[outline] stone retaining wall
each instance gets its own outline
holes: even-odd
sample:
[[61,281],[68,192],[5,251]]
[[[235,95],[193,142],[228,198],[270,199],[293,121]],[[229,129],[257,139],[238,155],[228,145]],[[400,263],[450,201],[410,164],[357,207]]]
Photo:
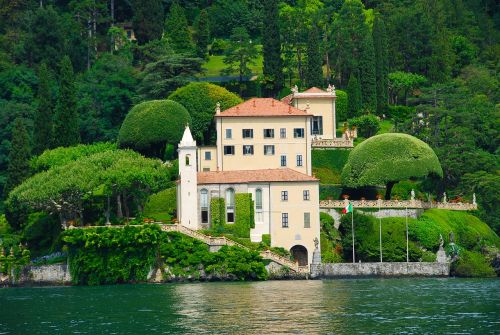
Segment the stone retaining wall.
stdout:
[[10,278],[8,276],[0,274],[0,286],[15,285],[65,285],[71,283],[71,277],[68,266],[67,264],[52,264],[54,265],[26,266],[21,272],[17,279],[13,280],[15,276],[13,273]]
[[330,263],[318,265],[313,269],[313,277],[320,278],[355,277],[398,277],[405,276],[444,277],[449,276],[450,271],[450,267],[449,263],[425,262],[392,262],[390,263]]

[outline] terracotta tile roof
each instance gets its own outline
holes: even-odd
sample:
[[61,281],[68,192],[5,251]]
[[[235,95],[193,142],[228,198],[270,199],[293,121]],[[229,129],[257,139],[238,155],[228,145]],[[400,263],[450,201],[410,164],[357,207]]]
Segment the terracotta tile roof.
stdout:
[[281,168],[277,169],[248,170],[226,171],[199,172],[197,174],[198,184],[217,184],[221,183],[228,184],[262,182],[303,182],[318,181],[317,178],[299,172],[288,168]]
[[307,90],[301,93],[327,93],[327,92],[319,88],[315,87],[312,87]]
[[216,117],[261,117],[284,116],[301,116],[310,117],[311,115],[303,111],[289,105],[281,101],[270,98],[253,98],[216,115]]

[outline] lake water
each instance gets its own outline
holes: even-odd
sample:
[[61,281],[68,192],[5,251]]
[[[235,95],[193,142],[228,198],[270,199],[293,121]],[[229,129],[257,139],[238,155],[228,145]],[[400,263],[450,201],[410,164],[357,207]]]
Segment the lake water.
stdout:
[[229,283],[152,284],[85,287],[8,288],[0,289],[0,334],[260,334],[496,334],[500,334],[500,279],[368,279],[350,280],[284,281]]

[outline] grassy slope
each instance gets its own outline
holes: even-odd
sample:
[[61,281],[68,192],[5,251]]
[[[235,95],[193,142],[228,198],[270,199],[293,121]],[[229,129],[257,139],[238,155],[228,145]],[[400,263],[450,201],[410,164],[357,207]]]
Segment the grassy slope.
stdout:
[[341,183],[340,177],[343,167],[346,162],[350,152],[350,150],[335,150],[312,150],[312,164],[313,172],[320,181],[321,184],[335,184],[337,185]]
[[[208,61],[203,65],[203,69],[206,71],[203,75],[203,77],[216,77],[221,76],[221,71],[227,66],[223,62],[224,56],[210,56]],[[254,75],[258,75],[262,74],[263,58],[260,53],[258,57],[255,61],[255,65],[250,65],[249,67]]]

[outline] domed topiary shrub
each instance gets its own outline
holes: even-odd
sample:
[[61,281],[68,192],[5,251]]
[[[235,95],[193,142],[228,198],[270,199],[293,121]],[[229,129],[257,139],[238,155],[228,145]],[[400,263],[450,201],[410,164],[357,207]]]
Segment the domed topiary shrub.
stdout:
[[221,112],[244,101],[239,96],[230,92],[224,88],[216,85],[204,82],[193,82],[178,89],[167,98],[176,101],[183,105],[188,111],[193,121],[191,129],[193,135],[199,144],[208,144],[215,139],[215,128],[213,119],[217,102],[221,103]]
[[127,115],[121,127],[118,137],[118,144],[121,148],[126,147],[131,148],[142,153],[147,156],[152,156],[162,158],[167,143],[175,145],[181,140],[186,124],[191,124],[191,118],[185,107],[175,101],[167,100],[153,100],[140,103],[132,108]]
[[413,178],[425,177],[429,175],[436,175],[442,178],[443,174],[441,166],[437,157],[433,150],[424,142],[410,135],[398,133],[389,133],[371,137],[354,148],[349,155],[348,160],[342,171],[342,182],[344,186],[356,188],[358,187],[386,185],[386,199],[390,199],[391,189],[397,181]]

